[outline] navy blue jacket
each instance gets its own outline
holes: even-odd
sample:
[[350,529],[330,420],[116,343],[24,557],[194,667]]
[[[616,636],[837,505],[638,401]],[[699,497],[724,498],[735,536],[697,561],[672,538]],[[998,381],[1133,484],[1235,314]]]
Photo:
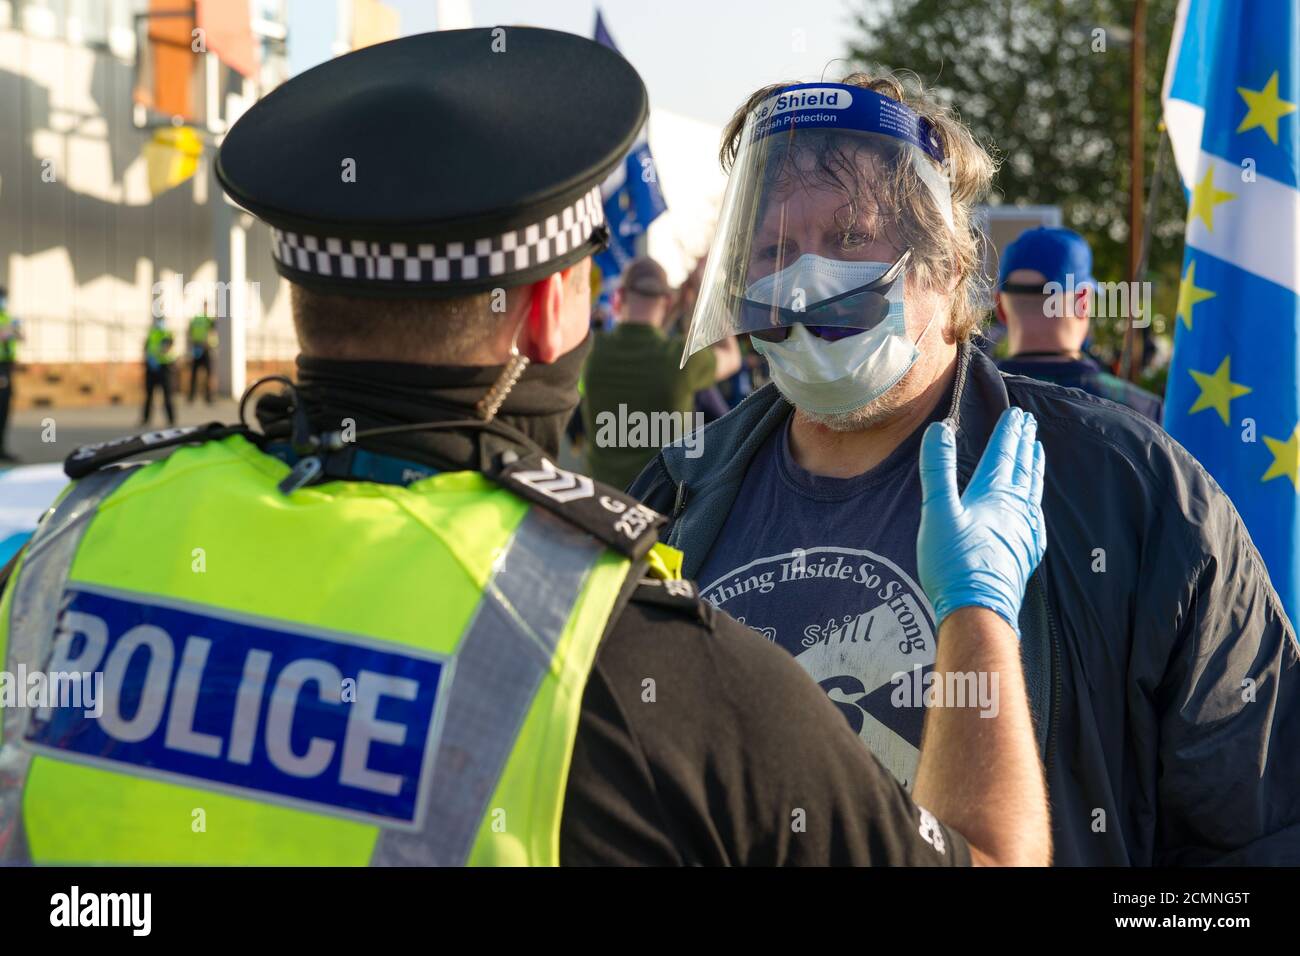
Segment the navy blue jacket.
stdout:
[[1009,374],[1026,376],[1070,388],[1076,388],[1131,408],[1158,424],[1163,422],[1163,402],[1159,397],[1134,384],[1109,373],[1088,355],[1072,360],[1041,360],[1013,357],[998,362],[999,369]]
[[[1003,376],[989,359],[967,344],[959,352],[952,417],[957,428],[959,484],[964,488],[1002,411],[1012,404],[1034,413],[1046,455],[1044,506],[1049,533],[1046,557],[1030,580],[1020,618],[1025,674],[1048,781],[1056,862],[1093,865],[1300,864],[1300,659],[1295,636],[1259,555],[1232,504],[1202,467],[1159,427],[1135,412],[1085,393],[1018,376]],[[688,458],[681,444],[663,449],[630,488],[645,504],[671,517],[664,540],[685,552],[685,575],[694,578],[720,532],[754,453],[792,410],[770,385],[705,429],[700,457]]]

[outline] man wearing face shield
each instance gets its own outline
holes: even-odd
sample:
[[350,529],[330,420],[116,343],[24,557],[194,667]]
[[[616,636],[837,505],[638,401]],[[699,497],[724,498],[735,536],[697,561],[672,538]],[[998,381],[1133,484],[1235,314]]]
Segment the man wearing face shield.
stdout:
[[1182,449],[1154,426],[1111,403],[1019,376],[1004,376],[969,341],[980,319],[972,206],[991,181],[993,162],[951,114],[917,97],[912,107],[900,82],[854,74],[841,83],[780,84],[755,92],[724,134],[723,161],[731,176],[686,350],[687,355],[724,335],[746,333],[770,364],[773,383],[704,431],[701,455],[666,448],[630,487],[647,505],[671,516],[663,539],[685,552],[685,575],[697,579],[705,598],[793,654],[837,706],[859,737],[906,786],[915,782],[923,712],[910,704],[937,651],[936,616],[918,582],[916,535],[924,498],[917,462],[927,424],[946,419],[955,429],[959,483],[966,485],[999,417],[1011,406],[1033,413],[1048,460],[1044,505],[1051,543],[1015,617],[1052,804],[1055,859],[1065,864],[1300,863],[1300,763],[1285,758],[1300,742],[1296,638],[1247,533],[1228,499]]

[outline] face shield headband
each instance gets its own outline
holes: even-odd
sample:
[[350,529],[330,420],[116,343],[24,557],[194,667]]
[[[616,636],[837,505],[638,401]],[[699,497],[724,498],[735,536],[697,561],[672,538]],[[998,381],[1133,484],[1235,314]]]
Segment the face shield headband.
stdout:
[[820,83],[783,88],[752,109],[743,128],[682,359],[726,337],[754,332],[771,341],[783,340],[790,326],[803,323],[821,337],[835,339],[874,327],[901,314],[905,269],[914,252],[899,225],[902,220],[931,234],[952,228],[952,208],[942,143],[932,124],[898,101],[861,87]]

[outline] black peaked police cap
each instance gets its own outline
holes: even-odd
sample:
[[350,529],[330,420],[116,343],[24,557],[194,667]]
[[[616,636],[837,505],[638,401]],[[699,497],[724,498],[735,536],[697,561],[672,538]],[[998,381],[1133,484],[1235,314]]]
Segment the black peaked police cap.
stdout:
[[505,27],[426,33],[349,52],[290,79],[251,107],[227,133],[217,158],[216,176],[233,200],[270,225],[277,270],[288,280],[322,291],[356,295],[450,297],[537,281],[598,251],[607,240],[599,184],[625,157],[648,116],[647,92],[637,72],[619,54],[584,37],[545,29]]

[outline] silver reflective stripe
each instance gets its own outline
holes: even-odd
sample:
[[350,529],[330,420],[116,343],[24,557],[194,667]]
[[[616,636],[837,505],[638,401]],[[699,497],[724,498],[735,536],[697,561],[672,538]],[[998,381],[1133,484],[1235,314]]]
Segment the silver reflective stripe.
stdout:
[[[28,544],[20,572],[9,582],[14,591],[11,602],[6,667],[11,673],[23,664],[29,672],[43,670],[51,652],[65,587],[75,553],[90,522],[102,501],[122,484],[139,465],[98,470],[77,482],[49,516],[42,522]],[[30,862],[21,815],[21,805],[31,754],[18,746],[27,724],[28,711],[22,707],[6,712],[0,749],[0,863]]]
[[383,831],[372,855],[372,865],[462,865],[467,862],[480,825],[520,730],[589,574],[604,549],[593,537],[536,507],[525,516],[497,563],[455,657],[444,726],[440,740],[421,832]]

